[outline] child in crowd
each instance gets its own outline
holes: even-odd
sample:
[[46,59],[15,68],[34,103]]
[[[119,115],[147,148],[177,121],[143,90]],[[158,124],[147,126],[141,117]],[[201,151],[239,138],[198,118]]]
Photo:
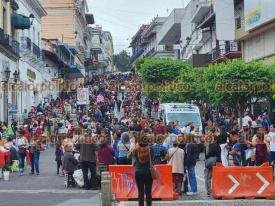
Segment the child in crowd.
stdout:
[[62,144],[57,144],[56,147],[55,155],[55,159],[57,166],[57,175],[59,175],[60,168],[62,165],[62,161],[63,151],[61,145]]
[[63,161],[63,167],[65,174],[65,187],[74,186],[75,184],[75,182],[73,176],[74,171],[77,170],[78,161],[75,158],[73,154],[73,146],[71,144],[67,144],[63,146],[65,151]]

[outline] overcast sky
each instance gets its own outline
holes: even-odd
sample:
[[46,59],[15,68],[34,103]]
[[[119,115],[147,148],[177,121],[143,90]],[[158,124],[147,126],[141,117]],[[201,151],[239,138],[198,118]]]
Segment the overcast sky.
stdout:
[[137,31],[140,26],[144,23],[150,23],[154,17],[159,16],[167,16],[175,8],[179,8],[183,6],[183,1],[187,4],[190,0],[87,0],[89,7],[89,11],[94,14],[95,19],[95,23],[102,26],[104,30],[110,31],[113,37],[115,54],[124,49],[128,48],[131,38]]

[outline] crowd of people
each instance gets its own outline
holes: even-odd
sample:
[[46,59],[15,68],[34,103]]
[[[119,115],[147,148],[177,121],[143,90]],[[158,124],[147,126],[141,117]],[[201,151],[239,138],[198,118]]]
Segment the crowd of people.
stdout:
[[104,76],[95,76],[79,86],[89,88],[89,105],[78,105],[76,92],[62,92],[59,98],[40,104],[29,112],[24,111],[21,128],[14,119],[10,125],[0,121],[0,128],[1,138],[6,140],[4,147],[11,152],[11,160],[19,160],[19,176],[24,175],[25,161],[27,156],[31,166],[31,174],[40,174],[39,165],[40,152],[45,150],[45,145],[56,145],[55,158],[57,166],[56,174],[70,178],[79,167],[83,173],[84,189],[98,189],[96,169],[97,165],[105,165],[107,169],[109,165],[115,164],[122,165],[135,165],[135,176],[139,194],[139,205],[144,205],[144,192],[146,196],[146,201],[148,206],[152,205],[152,197],[151,193],[153,180],[152,173],[152,165],[159,164],[172,164],[172,170],[174,189],[178,194],[196,195],[198,191],[196,173],[196,165],[199,158],[205,157],[205,181],[207,194],[211,196],[211,185],[212,169],[218,161],[227,166],[258,166],[266,162],[274,165],[275,155],[275,129],[265,113],[257,118],[247,113],[243,116],[241,128],[237,118],[227,110],[221,111],[201,108],[204,125],[202,134],[191,122],[186,123],[185,127],[180,127],[178,121],[171,122],[166,126],[158,116],[159,100],[152,100],[143,96],[140,79],[137,74],[131,73],[125,75],[121,74]]

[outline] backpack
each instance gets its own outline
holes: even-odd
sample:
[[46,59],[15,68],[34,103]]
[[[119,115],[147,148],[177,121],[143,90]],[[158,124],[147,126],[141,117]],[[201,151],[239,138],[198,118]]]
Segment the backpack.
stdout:
[[138,147],[137,152],[137,157],[139,162],[143,164],[149,161],[149,154],[150,150],[149,147]]

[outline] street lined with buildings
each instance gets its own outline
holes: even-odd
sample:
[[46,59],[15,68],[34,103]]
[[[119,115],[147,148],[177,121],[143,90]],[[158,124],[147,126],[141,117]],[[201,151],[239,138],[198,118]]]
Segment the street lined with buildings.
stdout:
[[[124,206],[180,205],[273,206],[275,197],[275,53],[275,0],[183,0],[183,7],[178,7],[170,0],[173,10],[166,9],[166,15],[155,12],[154,18],[144,11],[140,12],[131,7],[134,1],[124,1],[129,10],[114,8],[102,1],[104,22],[101,15],[95,15],[95,1],[83,0],[0,0],[0,193],[0,205],[44,206],[97,205],[109,206],[113,205]],[[126,26],[121,19],[115,17],[110,10],[128,14],[129,19],[140,18],[139,26],[131,25],[113,31],[101,22]],[[115,55],[118,38],[123,42],[124,49]],[[124,29],[126,38],[114,36],[120,29]],[[147,0],[140,0],[140,6],[149,7]],[[122,6],[119,1],[116,6]]]

